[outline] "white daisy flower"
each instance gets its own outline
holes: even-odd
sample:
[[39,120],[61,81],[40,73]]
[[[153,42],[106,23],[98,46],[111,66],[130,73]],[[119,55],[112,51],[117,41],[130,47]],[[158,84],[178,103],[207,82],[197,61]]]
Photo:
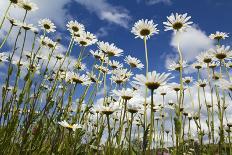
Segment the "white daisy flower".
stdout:
[[232,92],[232,82],[228,81],[224,79],[220,79],[217,83],[216,81],[216,85],[220,87],[221,89],[228,90]]
[[166,83],[170,78],[170,74],[168,73],[161,73],[163,74],[158,73],[155,71],[151,72],[148,72],[147,77],[141,74],[138,75],[138,73],[134,78],[134,80],[137,80],[133,82],[135,83],[143,86],[145,86],[151,90],[153,90],[157,89],[161,86],[165,85]]
[[68,129],[73,129],[71,130],[76,131],[76,129],[80,129],[83,127],[81,125],[77,124],[72,124],[74,125],[69,124],[66,120],[62,121],[57,123],[64,127]]
[[203,79],[201,79],[196,82],[195,83],[196,86],[201,87],[203,88],[207,86],[207,82],[208,83],[206,79],[201,80]]
[[223,46],[217,46],[215,50],[214,49],[212,50],[213,54],[215,57],[216,58],[219,60],[228,60],[232,58],[232,50],[230,50],[230,46],[226,46],[222,45]]
[[230,34],[228,33],[216,31],[216,33],[212,34],[209,35],[209,38],[213,40],[218,40],[218,41],[222,39],[225,40],[223,39],[230,37],[228,35]]
[[87,85],[91,84],[91,82],[88,76],[83,74],[83,75],[78,74],[73,72],[68,72],[66,77],[66,81],[67,81],[77,84]]
[[210,63],[214,60],[214,55],[213,55],[211,50],[207,51],[206,51],[199,54],[196,58],[198,61],[198,62],[203,63],[209,64]]
[[112,69],[122,68],[123,66],[124,65],[119,62],[114,60],[113,61],[109,61],[109,64]]
[[7,62],[8,60],[8,56],[5,52],[1,52],[3,53],[0,53],[0,62]]
[[74,40],[81,46],[87,47],[88,46],[95,44],[97,41],[96,36],[95,36],[89,32],[82,32],[80,35],[80,37],[74,37]]
[[81,32],[81,33],[86,30],[85,29],[84,25],[80,23],[75,20],[76,21],[70,20],[72,21],[69,21],[67,25],[65,26],[67,26],[69,31],[71,32],[69,33],[77,33]]
[[133,98],[134,94],[134,90],[129,88],[125,89],[124,87],[122,90],[114,90],[111,92],[115,95],[120,97],[125,100],[131,100],[129,99]]
[[183,82],[187,84],[191,83],[193,81],[193,77],[190,77],[188,76],[183,78]]
[[30,0],[22,0],[18,1],[17,5],[27,11],[36,11],[38,8],[37,4],[34,3],[29,1]]
[[123,51],[123,50],[116,47],[113,43],[111,44],[110,44],[107,42],[101,42],[103,41],[97,43],[99,50],[106,54],[108,57],[114,56],[118,56],[117,57],[122,55]]
[[192,16],[187,16],[187,13],[183,14],[177,14],[179,13],[174,14],[172,13],[171,15],[167,17],[168,21],[167,22],[163,22],[163,23],[165,26],[165,31],[172,30],[175,32],[180,31],[185,31],[188,27],[189,29],[190,25],[194,22],[191,22],[189,21],[191,17]]
[[[174,60],[172,63],[171,62],[168,68],[169,71],[180,71],[181,66],[179,62],[177,64]],[[182,64],[182,68],[186,68],[187,66],[187,61],[183,61]]]
[[155,34],[158,34],[159,30],[156,28],[158,24],[154,24],[153,20],[144,19],[140,19],[142,20],[137,21],[132,28],[131,32],[135,35],[135,38],[148,39]]
[[38,23],[39,23],[39,27],[40,26],[42,30],[46,31],[48,33],[53,32],[57,31],[56,30],[55,31],[56,27],[52,21],[50,19],[46,18],[44,19],[40,19]]
[[132,57],[129,55],[127,56],[126,57],[124,60],[128,65],[130,65],[131,68],[135,68],[142,69],[144,66],[139,59],[135,58],[136,57]]

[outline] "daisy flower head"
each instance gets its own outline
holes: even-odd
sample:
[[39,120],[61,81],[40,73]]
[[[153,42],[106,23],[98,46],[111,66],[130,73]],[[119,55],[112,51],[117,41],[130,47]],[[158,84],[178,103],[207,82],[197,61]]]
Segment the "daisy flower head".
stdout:
[[226,46],[222,45],[223,46],[217,46],[215,50],[214,49],[212,50],[214,57],[221,61],[224,60],[230,60],[232,57],[232,49],[231,51],[230,46]]
[[106,106],[102,105],[99,105],[98,108],[100,112],[106,115],[110,115],[114,113],[116,111],[120,109],[119,106],[113,103],[110,103],[110,104]]
[[104,53],[98,50],[94,51],[92,50],[90,50],[90,52],[95,59],[100,59],[104,57]]
[[135,38],[148,39],[155,34],[158,34],[159,33],[159,29],[158,31],[157,26],[159,24],[154,24],[153,20],[144,19],[140,19],[142,20],[137,21],[132,28],[131,32],[135,35]]
[[144,66],[139,59],[135,58],[136,57],[132,57],[129,55],[127,56],[126,57],[124,60],[128,65],[130,65],[131,68],[135,68],[142,69]]
[[19,1],[18,1],[17,5],[27,11],[34,11],[38,10],[38,8],[37,4],[34,3],[29,1],[30,0],[21,0]]
[[187,66],[187,61],[183,61],[182,64],[182,65],[180,65],[179,61],[177,64],[174,60],[172,63],[171,62],[168,68],[169,71],[180,71],[181,66],[182,66],[182,68],[186,68]]
[[1,52],[3,53],[0,53],[0,62],[7,62],[8,60],[8,56],[5,52]]
[[67,25],[65,26],[67,26],[69,31],[71,32],[69,33],[79,33],[85,31],[85,29],[84,25],[80,23],[75,20],[76,21],[70,20],[72,21],[69,21]]
[[167,22],[163,22],[165,29],[164,31],[173,30],[174,32],[181,31],[185,31],[188,27],[189,29],[190,25],[194,22],[189,21],[191,18],[191,16],[187,16],[187,13],[183,14],[177,14],[179,13],[174,14],[172,13],[171,15],[167,17]]
[[71,83],[78,84],[87,85],[91,84],[91,82],[88,76],[83,74],[83,75],[78,74],[73,72],[68,72],[67,74],[66,81],[73,82]]
[[201,80],[203,79],[201,79],[196,82],[195,83],[196,86],[201,87],[203,88],[207,86],[207,82],[208,83],[206,79]]
[[111,61],[109,61],[109,65],[112,69],[116,69],[124,67],[122,66],[124,65],[119,62],[114,60],[113,60]]
[[38,23],[39,23],[39,27],[40,26],[42,30],[46,31],[48,33],[53,32],[57,31],[56,30],[55,31],[56,27],[52,21],[50,19],[46,18],[44,19],[40,19]]
[[193,81],[193,77],[188,76],[183,78],[183,82],[187,84],[191,83]]
[[165,85],[170,78],[171,80],[170,73],[158,73],[155,71],[151,72],[148,72],[147,77],[145,75],[139,74],[139,75],[137,74],[134,78],[134,83],[144,86],[145,85],[148,89],[153,90],[157,89],[161,86]]
[[113,56],[117,56],[118,57],[122,55],[123,51],[122,49],[116,47],[113,43],[111,44],[107,42],[106,42],[101,41],[97,43],[99,50],[101,51],[109,57]]
[[217,83],[216,81],[216,85],[220,87],[220,88],[224,90],[228,90],[232,92],[232,82],[229,81],[224,79],[220,79]]
[[74,40],[81,46],[85,47],[95,44],[97,41],[96,36],[89,32],[82,32],[80,35],[80,37],[75,37]]
[[127,104],[127,108],[128,112],[132,113],[136,113],[141,109],[141,105],[135,102],[128,102]]
[[208,50],[210,51],[206,51],[201,53],[196,57],[198,61],[199,62],[208,64],[212,62],[214,59],[214,55],[212,54],[212,50]]
[[72,124],[74,125],[69,124],[65,119],[64,121],[58,122],[58,124],[68,129],[70,129],[74,131],[76,131],[76,129],[80,129],[83,127],[81,125],[77,124]]
[[214,33],[209,35],[209,37],[210,39],[219,41],[223,39],[223,40],[229,37],[229,33],[217,31]]
[[202,63],[200,62],[195,62],[191,65],[192,67],[193,68],[199,70],[203,68],[204,67]]
[[232,68],[232,62],[230,61],[229,60],[226,64],[227,69],[228,68]]
[[27,31],[33,29],[33,27],[34,29],[33,24],[26,24],[28,23],[18,21],[16,24],[18,24],[16,25],[22,28]]
[[120,97],[125,100],[129,100],[133,98],[134,94],[134,90],[129,88],[124,89],[126,88],[124,88],[120,90],[114,90],[111,92],[115,95]]

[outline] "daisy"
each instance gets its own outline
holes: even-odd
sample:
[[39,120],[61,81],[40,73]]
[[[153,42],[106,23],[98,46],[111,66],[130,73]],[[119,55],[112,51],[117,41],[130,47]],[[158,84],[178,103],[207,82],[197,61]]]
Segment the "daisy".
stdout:
[[85,29],[84,25],[80,23],[75,20],[76,21],[70,20],[72,21],[69,21],[67,25],[65,26],[67,26],[69,31],[71,32],[69,33],[77,33],[85,31]]
[[228,35],[230,34],[228,33],[216,31],[216,33],[212,34],[209,35],[209,38],[213,40],[218,40],[218,41],[222,39],[225,40],[223,39],[230,37]]
[[148,72],[147,77],[141,74],[139,75],[137,74],[134,78],[135,81],[133,82],[140,85],[144,85],[151,90],[153,90],[157,89],[161,86],[165,85],[166,83],[170,78],[170,74],[168,73],[161,73],[163,74],[158,73],[155,71],[151,72]]
[[91,82],[88,76],[83,74],[84,75],[80,75],[76,73],[72,72],[68,72],[67,75],[67,76],[66,80],[72,82],[76,84],[88,85],[92,83]]
[[206,51],[201,53],[195,58],[199,61],[198,62],[206,63],[207,64],[211,63],[214,59],[214,54],[213,56],[212,51]]
[[8,61],[8,57],[6,53],[5,52],[1,52],[3,53],[0,53],[0,62],[7,62]]
[[220,79],[216,84],[218,86],[222,89],[232,91],[232,82],[228,81],[224,79]]
[[90,52],[93,56],[95,59],[100,59],[104,57],[104,53],[100,51],[96,50],[97,51],[90,50]]
[[36,11],[38,8],[36,4],[32,2],[31,2],[28,0],[22,0],[18,1],[17,5],[27,11]]
[[56,57],[55,58],[58,60],[62,60],[65,56],[62,54],[58,54],[54,56]]
[[64,127],[68,129],[72,129],[70,130],[76,131],[76,129],[80,129],[83,127],[81,125],[77,124],[69,125],[71,124],[67,123],[67,121],[63,120],[65,121],[62,121],[57,123]]
[[79,62],[77,63],[76,63],[74,67],[78,70],[79,70],[83,71],[87,68],[85,63]]
[[34,24],[28,24],[24,22],[17,22],[17,24],[16,22],[17,26],[21,27],[25,30],[27,31],[34,28],[33,25]]
[[6,17],[9,21],[11,24],[11,25],[15,26],[19,25],[17,24],[21,22],[13,18],[8,15]]
[[99,109],[100,112],[106,115],[110,115],[114,113],[115,111],[119,110],[119,106],[118,106],[113,103],[111,104],[108,105],[110,106],[99,105],[98,109]]
[[117,84],[121,84],[127,81],[129,79],[127,78],[123,75],[119,75],[115,74],[117,75],[112,75],[110,79]]
[[136,57],[132,57],[129,55],[127,56],[126,57],[124,60],[128,65],[130,65],[131,68],[135,68],[142,69],[144,66],[139,59],[135,58]]
[[232,68],[232,62],[230,61],[229,60],[226,64],[227,69],[228,68]]
[[170,91],[170,87],[168,86],[162,86],[164,87],[159,87],[156,92],[163,96],[164,96]]
[[97,82],[97,78],[95,74],[88,72],[86,73],[87,75],[91,81],[92,82],[94,83]]
[[110,65],[112,69],[116,69],[124,67],[122,66],[124,65],[119,62],[114,60],[113,61],[109,61],[109,65]]
[[20,0],[11,0],[9,1],[13,4],[17,4]]
[[194,69],[195,69],[199,70],[203,68],[203,64],[199,62],[196,62],[191,65]]
[[165,26],[165,31],[172,30],[175,32],[180,31],[184,31],[188,28],[190,27],[190,26],[193,22],[188,21],[191,19],[191,16],[187,16],[187,13],[183,14],[178,14],[177,12],[174,16],[173,12],[171,15],[167,17],[168,21],[167,22],[163,22],[163,23]]
[[230,50],[230,46],[226,46],[222,45],[223,46],[217,46],[215,50],[211,50],[213,51],[213,55],[219,60],[221,61],[222,60],[227,60],[232,58],[232,51]]
[[100,66],[96,64],[94,67],[98,70],[102,72],[102,73],[106,73],[110,70],[105,67],[101,65],[102,66]]
[[81,46],[85,47],[95,44],[97,41],[96,37],[92,34],[89,32],[82,32],[80,36],[81,37],[75,37],[74,40]]
[[192,82],[193,81],[193,77],[184,77],[183,80],[184,83],[188,84]]
[[97,43],[99,50],[103,52],[105,54],[110,57],[113,56],[117,56],[117,57],[122,55],[123,51],[122,49],[116,47],[113,43],[111,44],[107,42],[101,42],[103,41]]
[[137,21],[132,28],[131,32],[135,35],[135,38],[148,39],[155,34],[158,34],[159,32],[160,31],[156,28],[158,24],[154,24],[153,20],[144,19],[140,19],[142,20]]
[[182,66],[182,68],[188,67],[187,66],[187,62],[185,61],[182,62],[182,65],[180,65],[179,61],[177,64],[174,60],[169,66],[168,69],[170,71],[180,71],[181,66]]
[[209,64],[209,68],[213,69],[218,66],[219,66],[219,62],[215,61],[210,63]]
[[128,102],[127,107],[128,112],[133,113],[137,113],[141,108],[142,107],[138,104],[133,102]]
[[120,75],[124,77],[125,78],[129,78],[134,74],[132,72],[127,70],[128,69],[123,68],[119,68],[117,69],[112,71],[111,73],[115,75]]
[[38,23],[39,23],[39,27],[40,26],[42,30],[46,31],[48,33],[57,31],[56,30],[55,31],[56,27],[53,22],[49,19],[45,18],[46,19],[40,19]]
[[115,95],[120,97],[125,100],[131,100],[129,99],[133,98],[134,94],[134,90],[129,88],[125,89],[124,87],[122,90],[114,90],[111,92]]
[[206,79],[201,80],[203,79],[201,79],[196,82],[195,83],[196,86],[204,88],[205,86],[206,88],[207,83],[208,83]]

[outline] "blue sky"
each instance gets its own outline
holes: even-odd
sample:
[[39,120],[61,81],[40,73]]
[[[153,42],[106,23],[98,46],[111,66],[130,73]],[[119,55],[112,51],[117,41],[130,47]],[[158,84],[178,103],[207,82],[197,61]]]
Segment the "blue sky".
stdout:
[[[27,22],[36,25],[38,20],[42,18],[49,18],[55,23],[58,28],[55,34],[63,37],[63,44],[67,46],[69,39],[69,33],[66,29],[65,25],[70,20],[76,20],[84,24],[87,30],[98,35],[98,40],[107,41],[111,43],[115,43],[118,47],[124,49],[124,56],[131,55],[140,58],[144,63],[144,48],[143,41],[139,39],[134,39],[134,35],[130,32],[133,25],[138,19],[151,19],[158,24],[158,29],[160,30],[160,34],[154,36],[148,40],[149,57],[150,65],[149,64],[150,70],[154,70],[163,71],[167,65],[169,61],[177,58],[176,52],[174,47],[175,39],[171,32],[163,32],[163,24],[162,24],[171,13],[187,13],[191,16],[194,23],[194,30],[187,32],[187,36],[183,37],[182,48],[184,55],[190,62],[194,60],[194,57],[202,51],[207,49],[213,45],[213,42],[207,38],[208,35],[218,30],[224,32],[231,33],[232,22],[227,18],[231,14],[232,0],[148,0],[48,0],[39,0],[41,1],[31,0],[39,5],[39,10],[28,15]],[[11,11],[11,15],[21,19],[23,14],[16,11],[18,9],[12,8]],[[0,1],[0,11],[3,12],[9,2],[7,1]],[[228,45],[232,42],[230,38],[223,42]],[[96,49],[96,46],[91,46],[91,49]],[[77,52],[73,52],[74,57]]]
[[[143,63],[145,63],[144,48],[143,40],[134,38],[134,35],[130,32],[134,23],[140,19],[152,19],[158,26],[160,33],[148,40],[149,64],[149,71],[156,70],[160,72],[167,71],[166,68],[170,62],[178,58],[175,46],[176,39],[172,32],[164,32],[163,24],[162,24],[171,13],[187,13],[193,18],[190,20],[194,22],[193,29],[187,32],[182,35],[181,48],[185,59],[190,63],[194,61],[195,56],[204,50],[213,47],[214,43],[208,37],[209,34],[217,31],[227,32],[231,34],[232,23],[228,17],[231,13],[232,4],[232,0],[147,0],[48,0],[39,0],[41,1],[33,0],[32,1],[38,4],[39,10],[29,13],[26,22],[37,25],[39,19],[48,18],[52,20],[57,27],[56,33],[49,36],[54,39],[57,35],[62,37],[62,44],[67,47],[70,39],[69,33],[66,29],[66,23],[70,20],[76,20],[85,25],[87,31],[89,31],[97,35],[100,41],[107,41],[114,44],[124,50],[124,56],[129,55],[140,58]],[[22,10],[18,10],[15,8],[11,8],[10,15],[18,19],[22,19],[23,14]],[[9,2],[8,1],[0,1],[0,11],[3,13]],[[5,34],[9,28],[6,23],[0,33],[0,37],[1,39],[5,30]],[[79,50],[78,49],[72,52],[72,57],[76,58]],[[232,39],[228,39],[222,42],[227,45],[232,43]],[[13,34],[8,41],[8,46],[13,44],[9,42],[14,38]],[[92,46],[87,50],[91,49],[96,50],[97,46]],[[118,59],[123,60],[123,56]],[[87,61],[87,63],[91,63],[93,61]],[[6,51],[9,49],[1,49]],[[143,73],[144,71],[137,71]]]
[[[150,69],[160,70],[164,69],[166,59],[170,55],[175,55],[175,50],[170,44],[172,37],[172,32],[163,32],[163,26],[162,22],[166,20],[166,16],[176,12],[181,13],[187,13],[191,16],[196,28],[206,35],[208,35],[218,30],[221,31],[231,33],[232,22],[227,19],[228,15],[231,14],[232,1],[228,0],[189,0],[159,0],[110,0],[106,1],[100,0],[93,1],[88,4],[88,0],[85,2],[82,0],[78,0],[66,6],[68,9],[72,19],[77,19],[85,25],[89,31],[96,32],[99,36],[99,40],[108,41],[114,43],[120,48],[124,49],[124,56],[129,54],[138,57],[144,61],[144,50],[143,41],[139,39],[134,39],[134,35],[130,33],[131,28],[136,21],[143,18],[146,19],[153,19],[155,23],[159,24],[160,34],[154,36],[148,41],[150,64]],[[104,5],[110,6],[111,8],[116,9],[115,14],[120,13],[126,17],[119,19],[126,24],[125,25],[116,23],[116,21],[110,21],[109,19],[105,19],[96,11],[109,11],[103,7]],[[232,41],[228,40],[223,43],[228,44]],[[97,2],[102,3],[102,5],[98,6]],[[192,38],[191,42],[198,38]]]

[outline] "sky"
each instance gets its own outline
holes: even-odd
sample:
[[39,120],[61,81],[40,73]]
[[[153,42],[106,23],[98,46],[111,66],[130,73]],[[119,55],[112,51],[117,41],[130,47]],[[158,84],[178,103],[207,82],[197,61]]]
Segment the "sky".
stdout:
[[[64,47],[68,44],[70,37],[65,25],[70,20],[76,20],[79,22],[84,24],[87,30],[97,35],[100,41],[107,41],[116,45],[124,50],[124,56],[129,55],[137,57],[145,63],[144,48],[143,40],[134,38],[134,35],[130,32],[132,27],[135,22],[141,19],[146,19],[153,20],[158,26],[160,33],[148,40],[149,64],[150,71],[153,70],[164,71],[170,62],[177,59],[177,54],[175,46],[176,42],[176,39],[172,32],[164,32],[163,22],[166,21],[166,17],[173,13],[187,13],[192,17],[191,19],[194,23],[193,28],[182,35],[181,48],[185,59],[190,63],[195,60],[195,56],[201,52],[210,48],[215,44],[207,36],[216,31],[220,31],[230,33],[232,25],[232,22],[227,19],[228,15],[231,14],[232,1],[228,0],[144,0],[48,0],[31,0],[38,4],[39,10],[28,15],[27,22],[37,25],[37,21],[42,18],[48,18],[52,20],[58,28],[55,36],[61,36]],[[17,9],[12,8],[10,14],[19,18],[22,16]],[[3,12],[9,2],[6,0],[0,2],[0,11]],[[230,44],[232,40],[228,38],[223,44]],[[78,52],[71,54],[75,57]],[[97,49],[93,45],[90,49]]]

